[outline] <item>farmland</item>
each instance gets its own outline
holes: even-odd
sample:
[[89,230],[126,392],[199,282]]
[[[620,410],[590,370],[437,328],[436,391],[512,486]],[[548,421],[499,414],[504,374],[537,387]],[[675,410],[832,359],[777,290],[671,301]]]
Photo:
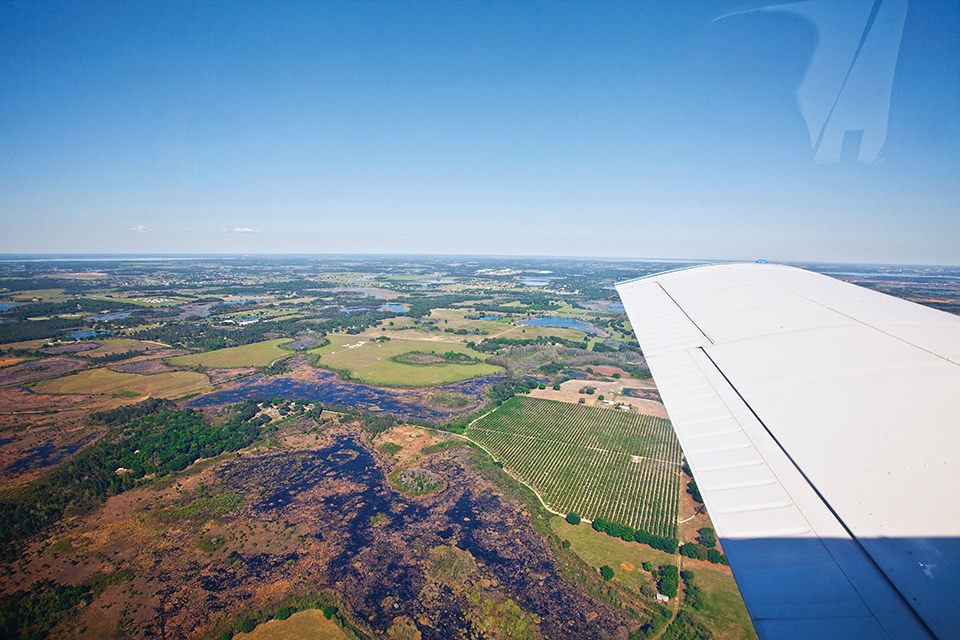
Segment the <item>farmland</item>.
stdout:
[[234,347],[230,347],[202,353],[175,357],[170,360],[171,364],[186,366],[201,366],[211,368],[230,368],[268,366],[278,359],[291,354],[290,352],[282,349],[281,345],[290,341],[286,339],[277,339]]
[[680,447],[667,420],[647,415],[525,397],[513,397],[494,412],[471,424],[465,435],[491,452],[508,470],[535,489],[550,508],[562,513],[575,512],[587,519],[601,518],[666,537],[675,537],[680,485]]

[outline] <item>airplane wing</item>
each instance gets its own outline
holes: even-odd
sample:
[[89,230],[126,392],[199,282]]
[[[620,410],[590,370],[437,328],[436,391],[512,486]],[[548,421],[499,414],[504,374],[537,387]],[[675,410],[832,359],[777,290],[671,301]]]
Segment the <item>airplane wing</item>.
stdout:
[[723,264],[681,269],[616,284],[760,638],[935,638],[960,639],[960,471],[960,318],[798,268],[767,264]]

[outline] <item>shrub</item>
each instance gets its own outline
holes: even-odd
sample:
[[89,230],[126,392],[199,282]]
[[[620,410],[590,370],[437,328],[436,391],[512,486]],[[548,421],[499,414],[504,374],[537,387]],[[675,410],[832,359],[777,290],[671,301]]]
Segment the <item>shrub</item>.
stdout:
[[614,571],[611,567],[604,565],[606,566],[601,567],[600,571],[601,575],[605,581],[611,580],[615,575]]
[[553,389],[559,391],[561,388],[560,384],[554,384],[553,387]]
[[255,629],[257,625],[252,619],[248,618],[244,618],[240,623],[238,627],[239,632],[243,633],[247,633],[251,632]]
[[574,512],[569,512],[566,517],[566,522],[570,524],[575,526],[580,524],[582,518],[578,514]]

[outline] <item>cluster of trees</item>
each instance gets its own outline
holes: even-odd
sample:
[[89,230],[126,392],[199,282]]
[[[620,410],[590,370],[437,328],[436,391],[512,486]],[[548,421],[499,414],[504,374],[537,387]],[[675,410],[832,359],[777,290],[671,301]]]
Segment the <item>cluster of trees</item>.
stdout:
[[493,384],[488,390],[487,394],[498,406],[518,393],[523,394],[538,387],[538,383],[535,380],[514,378],[504,378]]
[[105,355],[103,356],[87,356],[82,353],[76,354],[81,357],[85,358],[92,364],[102,365],[103,364],[108,364],[125,360],[142,355],[147,352],[145,350],[134,350]]
[[677,596],[679,585],[679,570],[677,566],[672,564],[660,565],[652,574],[657,584],[658,592],[672,598]]
[[718,550],[714,548],[717,544],[717,540],[713,529],[709,527],[705,527],[698,530],[699,535],[697,543],[687,543],[681,546],[679,552],[686,557],[694,559],[703,560],[716,564],[728,565],[729,563],[725,556]]
[[196,459],[215,456],[226,451],[235,451],[249,445],[261,435],[260,420],[252,420],[258,411],[255,400],[239,404],[222,427],[204,423],[197,411],[174,409],[167,400],[147,400],[141,404],[93,414],[101,422],[115,426],[99,441],[38,480],[15,493],[7,493],[0,505],[0,559],[11,560],[17,557],[22,541],[61,519],[67,510],[87,510],[107,498],[137,486],[147,474],[161,476],[184,469]]
[[695,479],[691,478],[689,482],[687,487],[686,492],[691,495],[694,500],[702,504],[703,502],[701,494],[697,486]]
[[29,639],[46,637],[48,629],[52,628],[60,619],[63,613],[82,603],[88,604],[93,600],[88,586],[69,586],[46,580],[33,582],[29,590],[20,590],[0,596],[0,637]]
[[538,336],[540,337],[529,339],[490,338],[483,341],[478,344],[471,342],[466,343],[468,347],[485,353],[495,353],[505,348],[532,346],[543,346],[551,344],[558,344],[570,348],[585,350],[589,346],[587,342],[574,341],[553,336]]
[[676,538],[667,538],[641,530],[635,530],[630,527],[617,523],[607,521],[602,518],[596,518],[592,524],[593,530],[603,532],[612,537],[616,537],[628,542],[634,541],[668,553],[676,553],[679,542]]

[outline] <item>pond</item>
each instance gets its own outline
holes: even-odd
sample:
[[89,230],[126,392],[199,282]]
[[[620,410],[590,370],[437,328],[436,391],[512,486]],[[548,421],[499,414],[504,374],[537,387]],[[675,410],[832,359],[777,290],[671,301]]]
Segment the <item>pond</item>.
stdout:
[[17,307],[21,305],[12,304],[0,303],[0,311],[3,311]]
[[128,318],[131,314],[131,312],[124,312],[120,313],[116,313],[112,314],[104,315],[97,317],[98,320],[115,320]]
[[521,325],[547,327],[568,328],[575,329],[589,333],[598,335],[602,335],[601,331],[589,324],[569,318],[561,317],[543,317],[523,321],[519,323]]

